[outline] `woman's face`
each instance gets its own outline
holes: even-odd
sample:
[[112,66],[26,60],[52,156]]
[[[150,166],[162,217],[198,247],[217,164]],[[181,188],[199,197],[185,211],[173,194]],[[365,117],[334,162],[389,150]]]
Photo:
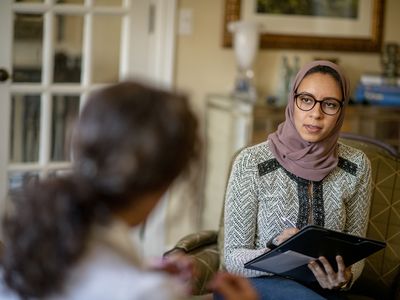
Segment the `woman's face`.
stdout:
[[[294,102],[294,124],[301,137],[308,142],[317,142],[322,140],[327,137],[334,127],[342,111],[340,109],[335,115],[329,115],[324,113],[321,108],[321,103],[316,103],[312,109],[308,111],[302,111]],[[325,98],[333,98],[343,102],[341,88],[340,87],[337,81],[329,74],[318,73],[314,73],[304,77],[297,89],[296,94],[304,93],[311,94],[317,101]]]

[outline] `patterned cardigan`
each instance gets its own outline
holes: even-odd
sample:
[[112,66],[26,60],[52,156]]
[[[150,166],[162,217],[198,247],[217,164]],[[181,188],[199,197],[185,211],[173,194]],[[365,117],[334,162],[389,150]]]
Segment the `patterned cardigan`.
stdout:
[[[269,274],[263,272],[245,269],[243,264],[267,251],[266,245],[269,240],[276,235],[281,233],[286,227],[281,218],[285,217],[296,224],[297,228],[301,228],[308,224],[309,213],[311,209],[313,223],[333,230],[347,232],[354,235],[365,236],[367,228],[371,193],[371,170],[370,163],[366,155],[361,151],[341,143],[338,144],[338,165],[321,181],[312,183],[312,196],[310,200],[309,193],[310,181],[300,178],[290,173],[283,168],[274,157],[269,147],[269,141],[242,150],[234,161],[228,184],[225,203],[224,238],[224,265],[228,271],[247,277],[255,277]],[[359,277],[364,265],[364,260],[352,265],[353,282]]]

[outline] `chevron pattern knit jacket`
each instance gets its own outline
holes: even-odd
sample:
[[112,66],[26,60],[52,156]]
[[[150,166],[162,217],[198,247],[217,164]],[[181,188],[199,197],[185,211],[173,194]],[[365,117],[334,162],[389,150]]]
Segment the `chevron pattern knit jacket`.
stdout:
[[[247,277],[255,277],[269,274],[263,272],[245,269],[244,263],[268,251],[267,242],[287,227],[281,218],[285,217],[296,224],[297,228],[301,228],[310,223],[322,226],[333,230],[347,232],[354,235],[365,236],[367,228],[371,193],[371,169],[369,160],[363,152],[349,146],[339,143],[337,148],[339,159],[338,165],[321,182],[312,182],[298,177],[283,169],[275,158],[270,150],[268,141],[242,150],[234,161],[227,189],[225,202],[224,239],[224,264],[228,271]],[[352,265],[353,281],[358,278],[364,265],[363,261]]]

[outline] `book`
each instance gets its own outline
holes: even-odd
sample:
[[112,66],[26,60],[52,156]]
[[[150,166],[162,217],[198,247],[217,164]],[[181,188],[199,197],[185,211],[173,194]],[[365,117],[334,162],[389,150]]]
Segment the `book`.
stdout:
[[366,91],[378,93],[387,94],[391,94],[395,95],[400,96],[400,86],[380,85],[372,85],[368,86],[368,85],[359,84],[358,87],[363,90]]
[[363,73],[360,78],[360,82],[365,85],[373,85],[371,86],[378,85],[391,85],[400,86],[400,77],[392,78],[390,79],[381,74],[377,73]]
[[372,104],[391,106],[395,106],[400,105],[400,86],[372,85],[365,85],[361,83],[357,85],[354,96],[356,102],[366,102]]
[[385,242],[378,241],[328,229],[314,225],[308,225],[276,248],[257,257],[244,264],[245,268],[271,273],[303,282],[309,283],[317,280],[314,275],[307,265],[311,261],[317,260],[320,256],[324,256],[330,263],[333,268],[337,271],[336,255],[341,255],[346,266],[351,265],[361,260],[382,249],[386,246]]

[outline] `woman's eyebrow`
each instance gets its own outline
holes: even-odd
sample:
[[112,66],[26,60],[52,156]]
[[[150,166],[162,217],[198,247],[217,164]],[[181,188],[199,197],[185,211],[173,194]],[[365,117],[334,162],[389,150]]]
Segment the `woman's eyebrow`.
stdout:
[[300,95],[302,94],[307,95],[312,97],[316,100],[320,100],[319,101],[332,99],[336,100],[340,102],[342,102],[344,101],[332,96],[328,96],[321,99],[317,99],[316,96],[315,97],[312,93],[306,92],[298,92],[294,94],[296,95]]

